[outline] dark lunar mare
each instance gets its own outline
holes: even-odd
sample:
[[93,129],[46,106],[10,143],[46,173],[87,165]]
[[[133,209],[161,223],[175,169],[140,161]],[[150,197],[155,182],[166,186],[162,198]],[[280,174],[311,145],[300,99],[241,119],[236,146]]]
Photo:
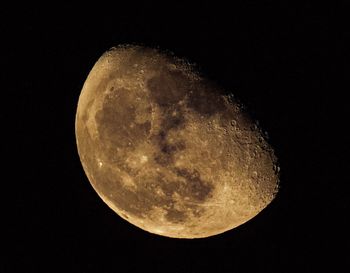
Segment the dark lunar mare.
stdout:
[[[173,171],[175,177],[183,178],[170,181],[160,174],[156,177],[148,178],[143,178],[135,182],[138,186],[135,190],[131,190],[123,185],[121,178],[116,175],[112,167],[105,166],[99,170],[97,164],[91,164],[91,166],[95,166],[93,172],[95,175],[94,179],[101,182],[95,186],[100,188],[101,192],[113,192],[114,194],[108,197],[118,208],[125,211],[130,214],[139,218],[144,218],[155,207],[163,208],[166,212],[165,218],[170,222],[176,223],[185,222],[187,218],[186,212],[176,209],[173,195],[176,191],[181,197],[188,197],[192,200],[203,202],[209,196],[210,190],[209,184],[201,180],[198,172],[185,169],[175,169],[173,163],[173,157],[176,152],[186,149],[186,145],[184,140],[178,140],[172,143],[167,140],[167,136],[170,130],[175,129],[180,129],[185,126],[185,120],[184,113],[174,106],[169,105],[165,106],[159,106],[163,112],[161,123],[162,130],[157,134],[150,137],[152,141],[159,149],[155,154],[155,161],[160,165]],[[103,155],[96,155],[95,157],[104,156],[109,163],[117,164],[118,168],[136,179],[137,171],[126,164],[123,154],[127,150],[131,151],[135,149],[135,145],[146,140],[150,132],[150,122],[146,122],[142,124],[135,123],[136,112],[131,99],[127,95],[127,90],[122,89],[114,90],[119,96],[106,97],[103,102],[102,109],[98,111],[95,116],[96,122],[98,126],[99,143],[105,146],[103,150],[108,152]],[[203,211],[198,205],[193,204],[186,206],[192,210],[194,214],[200,215]],[[158,184],[166,196],[161,196],[156,193]],[[80,139],[90,139],[87,128],[84,129],[85,136]],[[118,147],[121,149],[119,154],[115,151]],[[114,107],[117,105],[123,105],[123,107]],[[94,145],[86,145],[91,148]],[[172,114],[176,111],[176,115]],[[128,143],[132,143],[131,147]]]
[[[179,181],[168,181],[160,177],[161,187],[167,196],[171,197],[175,191],[183,198],[187,197],[193,202],[203,203],[212,196],[213,187],[211,183],[203,180],[197,169],[177,168],[174,165],[174,154],[179,151],[186,149],[186,144],[184,140],[178,140],[170,144],[167,137],[170,130],[175,129],[182,129],[186,124],[185,114],[182,107],[177,104],[181,100],[185,101],[187,107],[201,115],[208,117],[222,111],[223,101],[221,97],[209,92],[205,93],[203,89],[199,92],[194,92],[194,85],[188,84],[192,81],[181,72],[168,71],[150,79],[147,83],[147,85],[152,101],[157,104],[160,109],[162,114],[161,125],[161,130],[156,134],[151,137],[152,141],[159,149],[154,155],[155,162],[162,166],[171,170],[175,176],[179,177]],[[172,206],[166,208],[167,212],[166,217],[169,222],[181,222],[186,220],[184,212],[178,211]],[[191,209],[198,215],[203,210],[197,205],[190,205]]]
[[[205,92],[204,86],[197,87],[193,85],[187,75],[180,71],[165,70],[161,73],[148,80],[147,85],[152,102],[158,105],[161,112],[161,130],[156,134],[149,136],[151,125],[149,121],[142,124],[135,123],[136,114],[133,97],[129,96],[128,90],[122,89],[114,90],[117,96],[105,98],[102,109],[96,113],[95,117],[98,128],[100,142],[109,147],[119,147],[121,151],[128,149],[133,150],[136,145],[143,142],[149,137],[151,141],[158,149],[154,154],[154,159],[157,164],[168,169],[173,172],[175,179],[171,181],[160,174],[152,179],[142,179],[142,181],[135,181],[138,186],[134,191],[125,187],[118,177],[112,175],[114,170],[106,168],[95,172],[99,175],[96,179],[103,182],[98,186],[103,188],[103,192],[114,192],[115,194],[109,197],[117,207],[137,217],[142,218],[155,206],[163,208],[166,212],[165,218],[170,222],[176,223],[185,222],[187,218],[186,212],[176,209],[173,197],[174,192],[180,195],[182,199],[188,197],[189,203],[185,206],[191,209],[193,214],[198,216],[205,211],[199,206],[212,196],[213,188],[212,184],[202,179],[198,170],[185,168],[178,168],[174,166],[174,157],[175,153],[186,149],[185,139],[178,139],[170,143],[168,139],[169,130],[180,130],[186,126],[185,109],[178,104],[180,100],[185,101],[186,107],[201,115],[208,117],[221,111],[223,103],[221,97],[210,91]],[[109,162],[117,163],[120,169],[134,178],[138,175],[136,170],[128,167],[122,156],[108,148],[103,150],[112,151],[107,156]],[[156,185],[160,186],[165,196],[156,195]]]

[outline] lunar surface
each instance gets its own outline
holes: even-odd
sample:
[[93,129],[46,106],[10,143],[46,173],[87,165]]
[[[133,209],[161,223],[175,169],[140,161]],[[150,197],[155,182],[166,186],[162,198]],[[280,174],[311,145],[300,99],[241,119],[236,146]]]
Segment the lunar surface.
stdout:
[[186,61],[159,50],[136,46],[119,46],[104,53],[96,63],[89,74],[80,94],[76,116],[76,137],[79,155],[86,174],[94,189],[107,205],[128,222],[149,232],[165,236],[179,238],[196,238],[212,236],[227,231],[244,223],[258,214],[273,200],[278,190],[279,177],[276,157],[260,128],[248,116],[237,101],[232,96],[225,96],[221,89],[203,77]]

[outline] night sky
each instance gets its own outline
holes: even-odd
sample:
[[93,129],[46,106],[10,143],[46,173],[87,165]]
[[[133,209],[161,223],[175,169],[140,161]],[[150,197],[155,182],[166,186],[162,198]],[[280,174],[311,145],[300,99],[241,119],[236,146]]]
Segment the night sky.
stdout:
[[[165,2],[160,6],[155,3],[106,6],[75,7],[71,6],[23,7],[19,9],[2,9],[0,32],[2,36],[2,79],[5,83],[2,102],[3,172],[2,182],[5,217],[2,222],[3,253],[0,262],[0,272],[174,272],[178,273],[225,272],[316,272],[329,266],[335,273],[344,266],[350,248],[345,226],[348,216],[349,205],[347,187],[349,181],[342,172],[345,165],[340,155],[349,149],[343,145],[347,137],[344,126],[337,126],[345,112],[336,93],[342,89],[340,81],[343,76],[345,49],[341,41],[345,35],[339,28],[332,28],[330,21],[341,23],[341,16],[337,16],[332,7],[313,5],[305,0],[300,6],[291,1],[238,1],[233,5],[219,5],[202,3],[195,5]],[[156,47],[168,50],[197,64],[202,74],[217,83],[240,99],[250,113],[268,133],[270,142],[279,160],[281,171],[280,191],[275,200],[255,218],[235,229],[206,239],[184,240],[166,238],[143,231],[120,218],[97,196],[84,173],[77,151],[74,128],[76,107],[81,89],[90,70],[99,57],[112,46],[125,43]]]

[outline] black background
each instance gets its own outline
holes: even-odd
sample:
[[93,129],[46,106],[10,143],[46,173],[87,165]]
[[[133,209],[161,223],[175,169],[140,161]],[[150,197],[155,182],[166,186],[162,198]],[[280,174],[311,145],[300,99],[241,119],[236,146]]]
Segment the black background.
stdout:
[[[1,28],[3,52],[2,71],[5,98],[2,102],[3,137],[3,198],[5,211],[3,240],[4,252],[1,272],[221,272],[316,272],[329,266],[335,271],[344,266],[349,249],[348,239],[344,232],[349,206],[346,190],[347,181],[342,171],[346,166],[339,156],[347,153],[346,141],[346,124],[341,125],[340,119],[346,115],[337,94],[342,88],[340,82],[343,75],[345,50],[342,41],[344,33],[338,28],[333,28],[331,23],[342,21],[333,7],[310,4],[307,0],[298,5],[291,1],[235,1],[235,5],[202,2],[197,4],[163,2],[162,6],[154,2],[107,5],[97,4],[90,6],[86,3],[80,7],[67,6],[25,7],[1,10]],[[231,231],[205,239],[187,240],[172,239],[151,234],[135,227],[120,218],[102,202],[90,185],[83,171],[76,148],[74,127],[76,106],[82,86],[90,70],[101,54],[114,45],[130,43],[167,49],[198,64],[202,73],[218,83],[241,100],[268,133],[281,167],[281,186],[279,194],[270,206],[249,222]]]

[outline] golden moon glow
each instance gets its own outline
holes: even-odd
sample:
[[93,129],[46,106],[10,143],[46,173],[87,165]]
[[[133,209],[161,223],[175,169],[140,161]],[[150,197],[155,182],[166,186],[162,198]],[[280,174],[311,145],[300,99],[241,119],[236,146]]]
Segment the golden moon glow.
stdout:
[[232,97],[224,96],[219,88],[202,77],[185,61],[153,49],[136,46],[120,46],[105,53],[96,63],[87,78],[79,98],[76,119],[76,137],[79,155],[86,174],[93,187],[106,204],[125,220],[149,232],[169,237],[184,238],[193,238],[206,237],[221,233],[236,227],[253,218],[271,202],[277,193],[278,185],[278,171],[275,154],[266,141],[261,131]]

